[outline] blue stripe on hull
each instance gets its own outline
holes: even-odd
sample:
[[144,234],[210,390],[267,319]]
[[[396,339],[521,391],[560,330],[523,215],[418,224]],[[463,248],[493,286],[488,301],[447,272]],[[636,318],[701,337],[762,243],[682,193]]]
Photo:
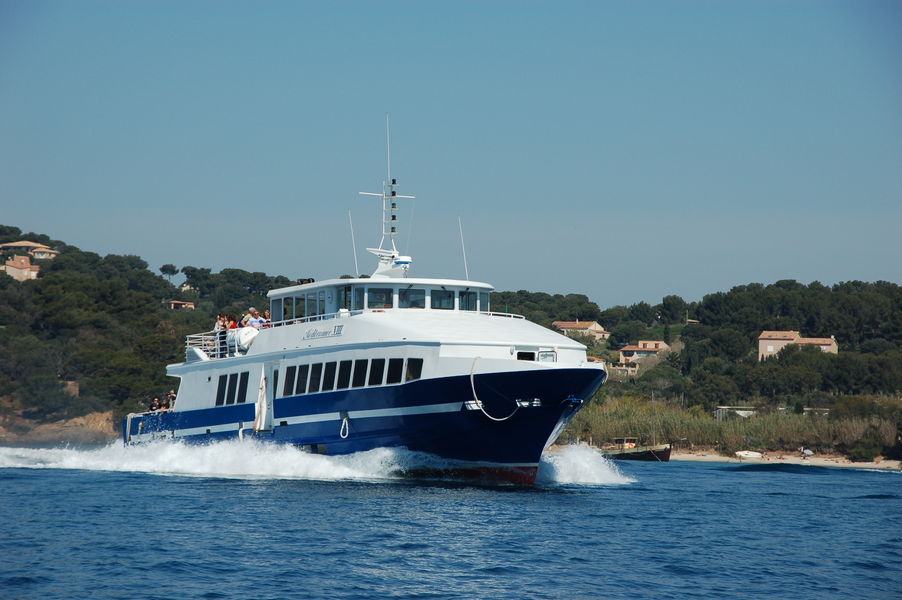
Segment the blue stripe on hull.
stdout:
[[[604,371],[592,369],[555,369],[549,370],[476,375],[475,381],[476,395],[489,415],[500,419],[515,412],[508,420],[492,421],[479,410],[465,409],[462,404],[474,400],[469,376],[421,380],[400,385],[321,393],[276,399],[273,404],[274,428],[272,432],[246,433],[260,440],[314,446],[316,451],[332,454],[346,454],[381,447],[403,447],[453,460],[510,464],[536,464],[550,436],[557,434],[582,406],[572,399],[588,400],[604,381]],[[202,410],[151,414],[133,419],[131,435],[138,434],[138,423],[143,421],[142,433],[165,432],[242,422],[245,428],[253,427],[254,404],[245,404]],[[238,437],[237,425],[234,431],[181,437],[184,441],[197,442]],[[398,409],[402,412],[416,412],[422,408],[424,413],[355,417],[354,412]],[[349,413],[346,436],[341,438],[342,413]],[[538,401],[539,406],[521,406],[514,412],[516,401]],[[315,422],[289,423],[293,417],[304,417]],[[460,410],[446,411],[454,402],[462,405]],[[316,415],[331,414],[317,421]]]

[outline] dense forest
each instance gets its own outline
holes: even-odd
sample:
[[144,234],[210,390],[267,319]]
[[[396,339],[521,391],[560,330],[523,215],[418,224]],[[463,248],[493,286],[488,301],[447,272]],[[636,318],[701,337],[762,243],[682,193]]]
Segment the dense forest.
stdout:
[[[662,340],[670,344],[673,352],[645,359],[635,377],[613,377],[570,430],[598,431],[598,409],[654,401],[663,407],[707,417],[716,405],[751,405],[765,412],[783,409],[800,416],[806,408],[831,409],[831,418],[877,419],[862,435],[881,447],[897,445],[902,425],[902,288],[890,282],[846,282],[830,286],[783,281],[768,285],[750,284],[707,295],[699,302],[687,302],[675,295],[665,296],[659,304],[639,303],[602,309],[584,295],[520,291],[493,293],[492,310],[516,313],[547,327],[555,320],[599,321],[612,335],[604,343],[580,337],[592,354],[616,364],[619,347],[641,340]],[[35,261],[42,266],[40,279],[22,282],[0,275],[0,414],[14,414],[38,421],[58,420],[109,408],[118,416],[142,408],[150,397],[167,391],[175,381],[165,376],[165,364],[181,360],[184,335],[210,329],[218,312],[241,314],[250,305],[265,306],[267,290],[296,283],[286,277],[226,268],[217,274],[204,267],[164,265],[154,273],[139,256],[99,255],[38,234],[0,225],[0,243],[27,240],[51,246],[61,253],[53,260]],[[807,337],[835,337],[840,353],[828,355],[816,349],[789,346],[768,361],[757,361],[757,338],[762,330],[797,330]],[[196,302],[197,311],[172,311],[163,302],[174,299]],[[185,285],[177,288],[170,280],[181,272]]]

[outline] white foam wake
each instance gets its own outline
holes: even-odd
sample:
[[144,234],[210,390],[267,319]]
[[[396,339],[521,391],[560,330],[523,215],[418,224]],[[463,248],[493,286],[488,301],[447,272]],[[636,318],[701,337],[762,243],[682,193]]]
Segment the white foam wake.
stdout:
[[601,452],[587,445],[581,444],[564,446],[552,452],[545,453],[540,464],[537,482],[543,484],[618,485],[633,483],[637,481],[622,474],[614,463],[606,458]]
[[[401,478],[409,470],[419,468],[442,468],[441,459],[397,448],[383,448],[341,456],[326,456],[307,453],[288,445],[233,440],[201,445],[189,445],[168,441],[129,446],[116,442],[100,448],[70,448],[40,449],[0,447],[0,468],[68,469],[149,473],[153,474],[258,479],[354,480],[369,481]],[[543,484],[617,484],[632,482],[620,474],[612,464],[591,448],[574,446],[543,456],[538,479]]]

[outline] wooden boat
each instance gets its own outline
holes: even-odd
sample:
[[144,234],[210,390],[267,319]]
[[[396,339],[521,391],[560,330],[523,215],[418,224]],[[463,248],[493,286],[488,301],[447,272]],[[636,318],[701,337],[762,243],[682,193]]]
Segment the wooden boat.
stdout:
[[638,438],[632,437],[626,437],[624,438],[615,438],[612,444],[606,444],[602,446],[601,451],[608,458],[616,460],[630,460],[653,461],[667,462],[670,460],[671,448],[671,444],[667,443],[647,445],[639,445]]

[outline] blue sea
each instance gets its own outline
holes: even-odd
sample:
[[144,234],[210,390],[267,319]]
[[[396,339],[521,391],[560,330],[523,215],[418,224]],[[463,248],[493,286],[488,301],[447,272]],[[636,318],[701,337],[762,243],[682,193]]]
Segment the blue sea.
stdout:
[[543,459],[539,483],[532,487],[477,485],[453,481],[404,479],[402,471],[418,458],[399,451],[380,450],[343,457],[312,456],[293,449],[234,442],[192,447],[165,443],[136,447],[38,449],[0,448],[0,599],[375,599],[683,599],[885,599],[902,597],[902,473],[785,465],[747,465],[716,463],[611,463],[587,446],[568,447]]

